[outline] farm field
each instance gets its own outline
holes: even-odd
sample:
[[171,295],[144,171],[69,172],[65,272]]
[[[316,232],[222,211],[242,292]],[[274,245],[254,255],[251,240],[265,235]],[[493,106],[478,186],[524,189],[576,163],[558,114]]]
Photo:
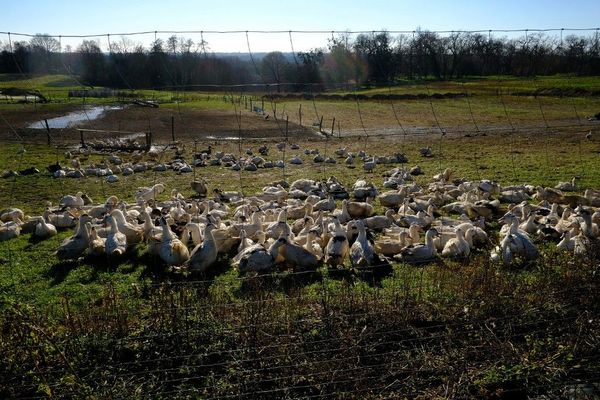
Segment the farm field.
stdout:
[[[593,398],[599,395],[599,266],[597,248],[583,259],[558,250],[555,242],[534,237],[540,255],[535,260],[507,265],[490,260],[490,253],[499,242],[500,214],[486,219],[491,243],[474,250],[465,261],[439,257],[425,266],[392,260],[391,265],[375,265],[371,274],[351,269],[348,260],[342,270],[322,264],[310,271],[281,266],[262,274],[242,273],[230,263],[235,250],[221,254],[207,273],[181,272],[148,253],[144,244],[133,247],[121,258],[87,256],[62,262],[54,253],[63,240],[74,234],[71,227],[42,242],[28,233],[0,244],[0,353],[0,397],[111,398],[418,398]],[[19,81],[7,76],[0,78],[0,86],[39,90],[52,101],[45,104],[0,104],[0,172],[37,167],[41,173],[1,178],[0,209],[18,207],[28,215],[40,215],[49,202],[54,208],[62,197],[82,190],[99,205],[113,195],[132,206],[137,188],[163,184],[166,190],[155,198],[167,202],[177,190],[188,202],[195,197],[190,181],[205,179],[210,197],[214,189],[242,192],[245,198],[255,195],[274,182],[335,177],[350,193],[357,179],[368,179],[382,194],[385,171],[419,165],[425,174],[413,177],[416,184],[427,188],[435,175],[451,168],[454,177],[469,181],[491,180],[504,187],[524,184],[550,187],[576,177],[579,196],[587,189],[600,189],[600,132],[597,122],[586,119],[600,111],[600,97],[587,94],[566,97],[511,95],[546,88],[598,90],[599,78],[555,77],[521,80],[503,77],[457,82],[413,82],[390,89],[395,94],[470,92],[472,97],[404,100],[363,100],[269,98],[260,93],[186,93],[144,92],[145,98],[159,100],[159,108],[129,106],[78,126],[99,131],[153,132],[153,154],[139,153],[142,160],[158,164],[181,159],[193,164],[195,154],[208,147],[241,159],[265,144],[269,149],[266,161],[301,159],[303,164],[238,172],[221,164],[195,167],[188,173],[172,170],[139,172],[108,183],[105,175],[55,179],[45,168],[56,163],[69,167],[74,156],[85,165],[104,163],[113,152],[126,162],[139,152],[79,151],[80,134],[75,127],[51,130],[49,146],[46,131],[27,128],[27,124],[82,109],[81,99],[69,98],[64,91],[79,88],[65,76]],[[376,165],[372,172],[365,171],[359,158],[350,169],[335,150],[381,156],[406,155],[407,164]],[[106,143],[118,133],[85,133],[88,145]],[[341,93],[370,95],[391,92],[386,88]],[[92,105],[113,105],[116,99],[86,99]],[[314,162],[315,150],[337,163]],[[250,111],[250,102],[263,105],[266,115]],[[382,216],[387,210],[375,199],[375,213]],[[423,157],[420,149],[430,147],[433,157]],[[329,136],[334,116],[338,122]],[[321,116],[323,133],[317,132]],[[286,141],[283,151],[275,145]]]

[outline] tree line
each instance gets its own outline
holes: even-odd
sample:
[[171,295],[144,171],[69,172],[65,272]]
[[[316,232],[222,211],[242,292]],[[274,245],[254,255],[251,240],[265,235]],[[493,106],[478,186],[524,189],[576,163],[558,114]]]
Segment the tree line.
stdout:
[[85,85],[137,89],[147,88],[194,89],[215,85],[215,90],[224,85],[264,85],[275,91],[319,91],[332,88],[352,88],[363,85],[394,85],[399,79],[422,79],[431,78],[440,80],[459,79],[470,76],[504,75],[527,76],[561,74],[600,75],[600,46],[598,32],[588,36],[567,35],[564,39],[539,33],[529,33],[517,38],[501,38],[479,33],[456,32],[446,35],[420,29],[411,35],[393,36],[386,31],[354,36],[347,33],[330,38],[326,46],[299,53],[272,52],[258,55],[226,55],[207,51],[207,42],[196,43],[191,39],[172,35],[168,40],[157,39],[147,47],[134,43],[125,37],[111,44],[109,52],[104,52],[98,41],[84,40],[74,50],[68,46],[63,50],[55,38],[41,33],[26,41],[0,44],[0,73],[41,74],[73,74]]

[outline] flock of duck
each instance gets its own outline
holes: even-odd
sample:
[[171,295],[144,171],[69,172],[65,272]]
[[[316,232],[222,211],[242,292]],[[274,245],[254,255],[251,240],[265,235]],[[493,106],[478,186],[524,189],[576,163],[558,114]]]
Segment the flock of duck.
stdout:
[[[48,205],[41,216],[26,216],[18,207],[1,210],[0,242],[28,233],[41,240],[55,236],[58,230],[75,229],[74,234],[57,246],[56,257],[60,260],[74,260],[84,256],[118,259],[135,246],[146,246],[146,251],[176,269],[204,272],[215,266],[220,255],[228,255],[231,265],[242,271],[268,272],[282,266],[298,271],[313,270],[324,264],[332,268],[351,268],[361,270],[389,265],[391,261],[414,264],[427,264],[441,257],[467,260],[473,252],[489,251],[491,260],[508,265],[533,261],[540,256],[539,243],[550,241],[559,249],[583,257],[593,256],[597,244],[600,218],[600,191],[590,190],[579,196],[575,180],[561,183],[555,188],[522,185],[505,187],[487,180],[452,179],[452,171],[447,169],[422,186],[413,180],[420,171],[414,169],[394,168],[385,172],[381,189],[367,179],[358,179],[349,190],[335,177],[320,181],[301,179],[289,184],[285,181],[275,182],[253,196],[244,196],[239,192],[209,191],[204,179],[192,181],[191,186],[198,196],[186,199],[174,188],[168,196],[164,183],[138,189],[131,204],[112,196],[99,204],[82,193],[62,197],[57,206]],[[368,159],[365,154],[362,160],[366,171],[372,171],[377,164],[377,158]],[[208,150],[199,160],[209,162],[213,158]],[[337,156],[349,159],[345,149],[338,149]],[[377,215],[375,208],[385,210]]]

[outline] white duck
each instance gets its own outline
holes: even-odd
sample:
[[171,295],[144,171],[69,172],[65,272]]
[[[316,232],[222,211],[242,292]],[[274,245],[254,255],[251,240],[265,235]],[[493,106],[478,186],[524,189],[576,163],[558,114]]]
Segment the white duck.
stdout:
[[498,221],[507,223],[508,229],[506,232],[506,236],[501,240],[500,244],[491,255],[491,259],[494,261],[500,260],[500,257],[505,266],[511,264],[516,258],[520,258],[526,261],[530,261],[536,259],[540,253],[527,234],[519,229],[519,218],[510,213],[507,213]]
[[84,214],[79,219],[77,229],[74,235],[64,240],[56,251],[56,254],[59,260],[66,260],[75,259],[82,255],[89,246],[89,237],[87,229],[85,227],[85,222],[91,222],[91,218]]
[[158,248],[158,254],[163,261],[168,265],[181,265],[188,261],[189,261],[190,255],[189,251],[185,245],[178,239],[176,235],[172,233],[164,217],[161,220],[162,233],[160,242],[157,244]]
[[580,232],[578,224],[577,223],[577,227],[576,231],[574,228],[573,233],[569,231],[564,232],[560,241],[557,245],[557,249],[561,251],[565,251],[569,252],[574,251],[575,245],[575,241],[573,238],[574,235],[575,237],[580,234]]
[[126,236],[128,245],[131,245],[143,242],[144,238],[144,226],[140,226],[132,224],[126,221],[125,217],[123,213],[120,209],[114,209],[111,214],[116,222],[119,230],[121,232]]
[[317,241],[318,233],[315,229],[310,229],[307,234],[307,238],[304,247],[314,255],[318,260],[322,259],[324,254],[321,245]]
[[65,207],[82,208],[85,204],[83,197],[82,199],[83,193],[84,192],[77,192],[75,196],[70,195],[66,195],[61,198],[59,202],[59,205],[64,208]]
[[273,258],[276,264],[284,264],[291,267],[296,271],[314,270],[318,267],[319,261],[313,253],[306,249],[290,241],[289,236],[289,232],[283,232],[279,238],[269,248],[269,252]]
[[425,235],[425,244],[418,244],[406,247],[397,255],[393,258],[401,262],[406,262],[412,264],[421,264],[428,263],[434,260],[437,254],[433,241],[434,237],[439,233],[434,229],[429,229]]
[[4,223],[0,224],[0,242],[10,240],[19,236],[21,232],[20,226],[16,223],[12,221]]
[[53,236],[57,234],[57,230],[55,226],[46,222],[44,217],[38,217],[38,222],[36,225],[34,232],[34,236],[41,239],[46,239]]
[[350,259],[351,263],[354,268],[363,268],[373,266],[378,266],[382,264],[382,260],[378,257],[369,241],[368,241],[366,232],[365,223],[361,220],[356,221],[356,226],[358,229],[358,236],[356,240],[350,248]]
[[374,248],[376,252],[384,255],[390,257],[400,253],[401,250],[411,244],[407,230],[403,230],[398,232],[398,239],[388,238],[381,238],[375,241]]
[[203,243],[195,247],[190,255],[190,259],[185,262],[185,265],[194,271],[200,272],[204,272],[216,262],[218,254],[218,248],[212,233],[216,229],[213,224],[209,223],[205,228],[203,235],[204,239]]
[[141,199],[147,201],[153,199],[155,199],[158,194],[162,193],[165,189],[165,184],[159,183],[149,188],[145,187],[139,188],[135,195],[136,199]]
[[107,235],[105,243],[105,251],[108,256],[114,257],[122,255],[126,252],[127,248],[127,239],[124,233],[120,232],[118,226],[116,219],[111,215],[106,215],[105,220],[108,224],[110,226],[110,230]]
[[325,262],[333,267],[337,267],[343,265],[344,261],[349,255],[349,242],[346,233],[336,217],[334,220],[334,226],[335,226],[333,235],[326,245],[325,252]]
[[77,219],[70,211],[66,210],[60,214],[55,214],[51,212],[49,208],[47,208],[43,215],[46,221],[52,224],[59,229],[71,228],[77,225]]
[[573,177],[571,181],[569,182],[559,182],[554,188],[563,191],[567,191],[571,192],[574,191],[579,191],[579,189],[576,184],[576,181],[577,177]]
[[96,229],[92,226],[90,222],[86,222],[86,229],[88,230],[89,238],[89,252],[91,256],[97,257],[101,256],[105,254],[106,239],[98,236]]
[[465,239],[463,230],[461,228],[457,228],[455,232],[456,236],[455,238],[452,238],[447,241],[442,251],[442,256],[446,257],[459,258],[467,258],[470,254],[470,248],[469,244]]

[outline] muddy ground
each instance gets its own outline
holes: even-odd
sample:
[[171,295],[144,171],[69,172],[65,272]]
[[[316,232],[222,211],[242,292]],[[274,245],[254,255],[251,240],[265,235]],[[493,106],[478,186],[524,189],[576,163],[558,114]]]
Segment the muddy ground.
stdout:
[[[135,133],[151,132],[155,141],[164,141],[172,139],[172,120],[174,124],[173,132],[176,140],[186,141],[212,139],[235,138],[240,136],[244,139],[273,138],[284,138],[286,134],[286,120],[266,118],[258,114],[243,110],[238,119],[233,111],[192,109],[187,108],[180,111],[176,109],[162,108],[136,107],[132,106],[125,109],[107,111],[98,119],[79,124],[77,127],[61,129],[51,129],[50,138],[52,142],[60,143],[77,141],[81,138],[77,128],[110,131],[121,131]],[[0,141],[13,141],[22,139],[28,142],[37,142],[44,143],[49,139],[46,130],[26,128],[30,123],[63,115],[73,111],[81,111],[81,107],[68,105],[60,108],[40,106],[34,108],[30,106],[18,107],[3,112],[4,125],[0,130]],[[288,138],[304,139],[319,136],[313,128],[300,126],[290,122],[287,127]],[[106,136],[115,136],[108,133],[85,133],[87,139],[96,139]]]

